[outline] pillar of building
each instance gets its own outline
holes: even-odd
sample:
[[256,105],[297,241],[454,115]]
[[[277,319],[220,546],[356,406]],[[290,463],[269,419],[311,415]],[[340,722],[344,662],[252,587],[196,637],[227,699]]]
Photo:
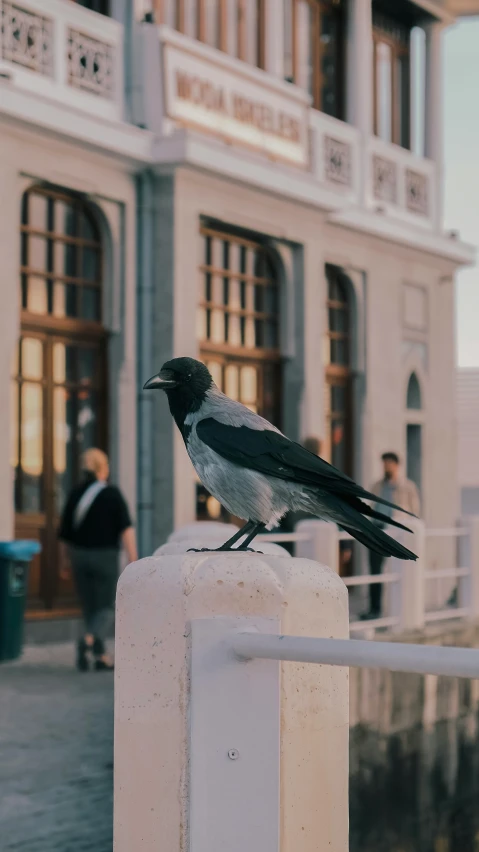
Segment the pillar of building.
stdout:
[[368,170],[365,166],[368,150],[369,139],[373,131],[373,49],[372,26],[372,0],[349,0],[348,14],[347,51],[347,85],[346,116],[349,123],[357,127],[361,135],[361,149],[363,153],[359,184],[360,202],[364,203],[366,198]]
[[443,220],[444,153],[443,146],[444,129],[443,124],[443,88],[442,81],[443,59],[443,34],[444,26],[442,22],[436,22],[425,25],[426,41],[426,80],[425,103],[425,155],[435,162],[436,167],[434,215],[436,229],[441,231]]

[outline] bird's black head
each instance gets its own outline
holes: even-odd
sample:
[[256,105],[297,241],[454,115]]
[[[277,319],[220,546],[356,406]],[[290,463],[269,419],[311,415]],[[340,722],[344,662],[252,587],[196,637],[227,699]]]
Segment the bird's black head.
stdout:
[[143,389],[160,389],[165,391],[167,395],[171,412],[181,430],[186,415],[198,410],[205,398],[207,391],[213,386],[213,380],[208,370],[204,364],[194,359],[186,357],[179,357],[164,363],[159,373],[146,382]]

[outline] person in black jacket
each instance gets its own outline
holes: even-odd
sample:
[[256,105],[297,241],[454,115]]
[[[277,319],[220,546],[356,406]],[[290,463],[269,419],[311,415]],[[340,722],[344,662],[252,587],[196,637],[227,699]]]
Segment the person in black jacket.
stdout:
[[106,653],[105,642],[113,622],[115,597],[118,574],[118,559],[120,546],[124,545],[130,563],[138,559],[134,529],[126,503],[118,488],[108,484],[109,470],[108,457],[101,450],[93,448],[86,451],[82,458],[83,479],[80,485],[73,489],[67,501],[61,520],[59,535],[62,551],[62,573],[67,575],[72,568],[77,591],[81,604],[84,622],[84,634],[79,640],[77,650],[77,668],[82,671],[88,670],[92,657],[97,670],[113,670],[113,663]]

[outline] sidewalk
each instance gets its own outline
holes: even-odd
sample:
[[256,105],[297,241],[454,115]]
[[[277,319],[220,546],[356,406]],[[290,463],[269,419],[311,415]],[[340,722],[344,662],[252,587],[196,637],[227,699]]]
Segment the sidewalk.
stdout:
[[28,646],[21,661],[0,665],[0,852],[112,852],[113,675],[105,672],[77,673],[72,666],[74,646],[62,645]]

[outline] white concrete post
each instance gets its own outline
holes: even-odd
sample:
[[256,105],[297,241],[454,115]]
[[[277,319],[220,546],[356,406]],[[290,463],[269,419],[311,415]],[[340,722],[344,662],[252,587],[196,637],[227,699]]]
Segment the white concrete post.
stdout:
[[337,573],[339,573],[339,531],[335,524],[317,520],[305,520],[299,522],[294,531],[309,537],[306,541],[301,541],[296,544],[296,552],[298,557],[312,559],[323,565],[328,565]]
[[[469,519],[469,540],[468,544],[469,558],[469,566],[470,572],[469,576],[459,579],[459,587],[458,604],[460,608],[465,607],[469,608],[471,618],[475,619],[479,619],[479,516],[474,516]],[[458,567],[464,567],[462,564]]]
[[[348,852],[348,669],[290,663],[279,664],[269,661],[237,662],[222,650],[226,645],[213,642],[225,619],[255,619],[260,628],[268,618],[275,632],[296,635],[346,638],[348,634],[347,590],[334,572],[309,560],[253,554],[220,553],[151,557],[130,565],[119,580],[117,599],[115,695],[115,852],[205,852],[227,848],[229,852]],[[230,752],[224,753],[224,733],[232,719],[249,724],[252,738],[241,743],[227,739]],[[254,768],[259,725],[266,726],[264,748],[274,749],[271,759]],[[257,795],[252,813],[243,809],[258,783],[255,772],[266,778],[265,796]],[[277,820],[260,820],[263,797],[277,812]],[[231,689],[215,691],[218,676],[229,676]],[[216,766],[227,780],[221,788],[212,774]],[[237,834],[223,817],[225,810],[241,828]],[[272,844],[257,845],[271,827]],[[194,782],[199,763],[203,769],[200,787]],[[219,789],[218,795],[205,800],[205,789]],[[277,667],[277,692],[272,679],[270,665]],[[190,836],[190,826],[194,832],[202,819],[202,831]],[[199,735],[203,724],[208,728],[206,738]],[[194,802],[191,810],[190,791],[194,789]]]
[[421,520],[408,517],[405,523],[412,529],[413,534],[403,533],[397,536],[398,540],[417,555],[417,561],[391,558],[391,573],[400,574],[400,582],[391,586],[391,614],[399,617],[399,624],[392,629],[398,631],[420,629],[424,627],[425,611],[425,587],[426,553],[425,523]]

